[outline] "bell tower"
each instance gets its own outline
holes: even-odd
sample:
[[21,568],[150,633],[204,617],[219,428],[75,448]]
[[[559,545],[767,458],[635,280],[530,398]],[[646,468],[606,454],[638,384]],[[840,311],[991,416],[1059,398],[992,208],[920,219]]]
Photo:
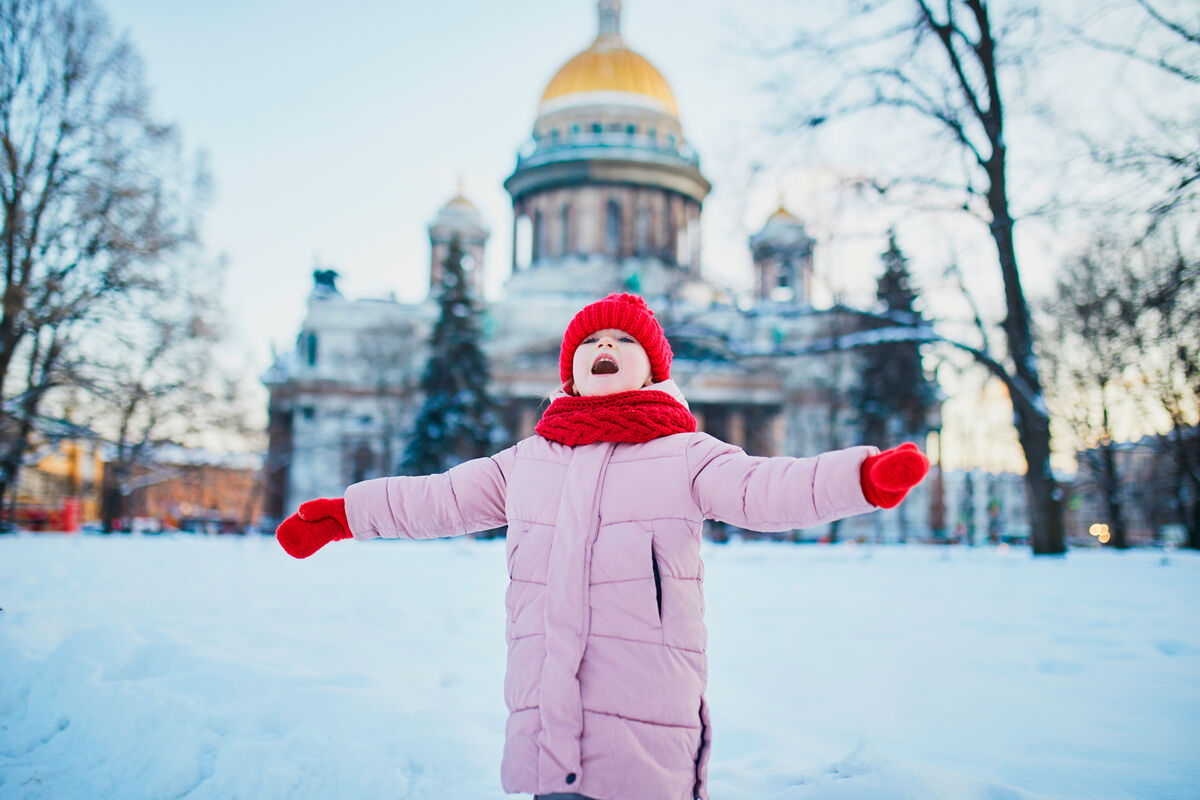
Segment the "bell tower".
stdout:
[[460,184],[458,193],[440,209],[428,228],[431,246],[430,293],[436,296],[442,280],[443,264],[448,254],[451,241],[457,237],[463,253],[463,270],[468,279],[471,292],[477,297],[483,295],[483,268],[485,247],[489,234],[477,209],[464,195]]
[[781,200],[779,208],[769,217],[763,228],[749,239],[755,270],[755,297],[760,302],[773,302],[808,306],[812,303],[813,251],[816,242],[808,234],[802,222],[785,208]]

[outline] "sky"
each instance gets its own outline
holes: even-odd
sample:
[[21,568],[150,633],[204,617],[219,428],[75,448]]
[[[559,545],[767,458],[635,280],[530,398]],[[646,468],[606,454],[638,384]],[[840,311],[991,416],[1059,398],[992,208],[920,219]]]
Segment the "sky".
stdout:
[[[516,150],[530,135],[540,95],[558,67],[595,38],[595,4],[589,0],[537,0],[516,5],[479,2],[407,3],[347,2],[334,11],[326,4],[267,2],[162,3],[139,0],[105,2],[115,28],[126,32],[142,57],[159,117],[178,123],[189,151],[203,151],[215,187],[204,230],[209,250],[227,257],[226,302],[244,357],[265,369],[271,345],[291,347],[298,333],[315,262],[339,270],[348,297],[396,295],[401,300],[419,300],[428,288],[429,247],[426,226],[460,184],[492,231],[486,262],[489,294],[496,295],[509,271],[511,202],[501,183],[515,166]],[[734,282],[749,280],[746,234],[728,211],[745,203],[725,176],[737,169],[721,156],[753,138],[763,113],[739,32],[764,23],[785,3],[762,2],[740,9],[735,19],[730,4],[708,0],[690,4],[685,18],[676,4],[655,0],[626,2],[622,23],[626,40],[662,70],[676,94],[686,135],[702,155],[702,168],[717,187],[706,206],[707,258]],[[763,191],[750,204],[761,225],[778,200],[777,191]]]
[[[187,152],[204,158],[214,189],[203,233],[210,254],[223,256],[230,365],[248,376],[249,403],[265,412],[266,392],[257,380],[277,351],[295,346],[315,266],[337,269],[345,295],[419,301],[427,293],[429,268],[428,222],[461,185],[491,230],[485,262],[487,293],[496,298],[510,269],[512,204],[501,184],[514,168],[517,148],[530,137],[540,94],[559,67],[591,42],[597,29],[594,0],[528,0],[519,4],[459,0],[431,3],[349,0],[338,5],[272,0],[215,0],[201,4],[132,0],[102,0],[115,29],[126,34],[142,57],[155,113],[179,126]],[[782,201],[805,221],[817,241],[817,292],[870,303],[887,223],[844,198],[834,187],[847,173],[864,169],[855,135],[826,140],[778,130],[787,112],[780,93],[764,88],[779,68],[764,55],[765,45],[827,6],[813,2],[695,0],[685,6],[666,0],[625,0],[621,25],[625,41],[657,67],[674,90],[685,135],[700,154],[702,171],[714,186],[703,210],[703,273],[717,284],[745,291],[752,281],[747,239]],[[969,278],[997,320],[1001,293],[995,270],[971,270],[972,250],[991,246],[960,220],[948,228],[911,229],[900,245],[914,258],[914,272],[936,274],[952,259],[966,260]],[[1052,285],[1053,263],[1065,244],[1052,227],[1036,220],[1022,224],[1018,240],[1027,289],[1036,295]],[[991,461],[1019,469],[1012,435],[985,436],[1003,451]],[[947,287],[923,280],[934,304]]]

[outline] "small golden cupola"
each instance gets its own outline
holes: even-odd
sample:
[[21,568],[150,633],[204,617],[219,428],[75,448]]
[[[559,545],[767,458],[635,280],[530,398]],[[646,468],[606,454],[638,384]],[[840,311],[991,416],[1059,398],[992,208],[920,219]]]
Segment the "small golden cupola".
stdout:
[[440,294],[445,260],[449,254],[451,242],[457,239],[463,255],[463,270],[472,292],[477,296],[483,296],[483,268],[486,243],[490,235],[477,208],[463,193],[462,181],[460,179],[457,194],[442,206],[428,226],[431,248],[430,283],[430,296],[435,298]]

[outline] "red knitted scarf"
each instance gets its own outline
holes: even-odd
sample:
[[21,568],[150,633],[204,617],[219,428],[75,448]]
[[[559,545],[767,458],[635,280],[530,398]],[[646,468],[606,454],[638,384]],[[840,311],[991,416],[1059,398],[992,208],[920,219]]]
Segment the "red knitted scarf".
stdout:
[[536,426],[536,433],[549,440],[570,446],[583,445],[602,441],[639,443],[675,433],[696,432],[697,426],[695,418],[683,405],[668,393],[657,390],[634,390],[595,397],[560,396],[551,403]]

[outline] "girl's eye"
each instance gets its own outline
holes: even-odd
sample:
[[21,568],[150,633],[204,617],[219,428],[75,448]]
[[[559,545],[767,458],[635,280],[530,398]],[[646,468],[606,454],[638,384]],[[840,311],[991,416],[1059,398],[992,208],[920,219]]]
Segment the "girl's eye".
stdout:
[[624,342],[629,343],[633,343],[634,341],[633,337],[626,336],[625,337],[621,337],[621,341]]
[[593,343],[597,341],[597,337],[593,336],[591,336],[586,338],[582,341],[585,343]]

